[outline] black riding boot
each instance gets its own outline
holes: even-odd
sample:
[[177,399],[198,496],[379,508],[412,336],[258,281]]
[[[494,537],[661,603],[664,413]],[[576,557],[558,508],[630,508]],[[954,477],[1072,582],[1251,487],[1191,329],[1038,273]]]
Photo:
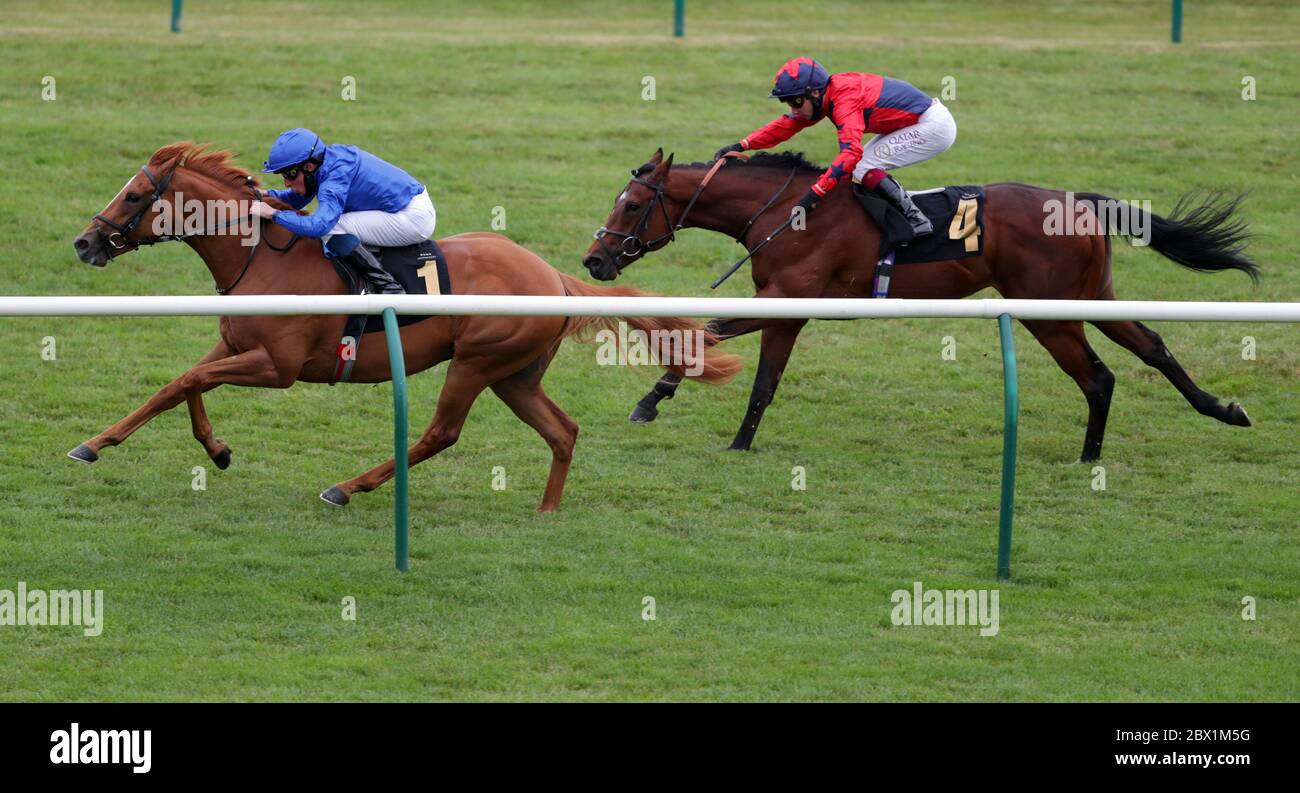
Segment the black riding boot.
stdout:
[[358,245],[351,254],[343,258],[343,262],[353,267],[365,280],[372,291],[384,294],[405,294],[403,287],[382,266],[373,254],[363,245]]
[[325,246],[326,254],[335,257],[344,264],[352,268],[366,283],[370,292],[386,294],[405,294],[403,287],[386,271],[375,257],[360,241],[354,234],[332,236]]
[[900,210],[911,226],[915,237],[920,237],[932,233],[933,229],[932,223],[916,206],[901,186],[891,175],[887,175],[875,188],[875,192],[883,197]]

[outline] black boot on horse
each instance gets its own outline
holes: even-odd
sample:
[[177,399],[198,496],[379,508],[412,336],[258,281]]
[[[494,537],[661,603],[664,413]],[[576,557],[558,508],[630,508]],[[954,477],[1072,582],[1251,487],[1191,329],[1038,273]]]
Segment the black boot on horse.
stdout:
[[359,238],[351,234],[332,235],[325,244],[324,251],[326,255],[351,268],[362,278],[372,292],[387,294],[405,294],[405,290],[381,264],[377,258],[361,243]]
[[[879,169],[868,170],[863,184],[867,189],[884,198],[902,213],[912,228],[913,238],[928,235],[934,230],[930,220],[915,204],[894,177]],[[867,204],[860,193],[855,190],[855,195],[866,209]]]

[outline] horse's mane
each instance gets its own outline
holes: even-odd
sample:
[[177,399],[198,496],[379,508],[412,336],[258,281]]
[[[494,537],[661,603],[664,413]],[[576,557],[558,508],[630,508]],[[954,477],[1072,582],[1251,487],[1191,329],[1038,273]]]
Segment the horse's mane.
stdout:
[[253,176],[256,185],[257,175],[233,163],[234,153],[227,150],[210,150],[211,144],[199,144],[189,141],[182,141],[161,147],[150,158],[149,165],[161,169],[174,163],[176,167],[184,167],[209,176],[218,181],[244,184],[249,176]]
[[[736,158],[728,167],[739,166],[787,171],[793,168],[802,173],[819,175],[824,172],[825,168],[807,159],[802,152],[787,151],[778,153],[763,152],[749,155],[747,160]],[[710,168],[716,161],[698,161],[688,164],[676,165],[677,168]],[[637,169],[637,175],[643,175],[653,170],[656,164],[648,162]]]
[[[228,150],[211,150],[212,144],[181,141],[158,148],[147,163],[161,173],[171,167],[183,167],[207,176],[220,183],[231,183],[241,187],[249,184],[248,180],[251,176],[253,186],[261,186],[256,174],[234,163],[235,154]],[[267,196],[262,200],[278,209],[291,209],[288,205],[274,198]]]
[[[788,171],[795,168],[800,172],[819,175],[825,171],[825,167],[808,160],[802,152],[785,151],[778,153],[769,153],[765,152],[749,155],[748,160],[738,160],[734,163],[729,163],[729,166],[739,164],[751,167]],[[712,162],[706,163],[693,163],[692,165],[712,166]]]

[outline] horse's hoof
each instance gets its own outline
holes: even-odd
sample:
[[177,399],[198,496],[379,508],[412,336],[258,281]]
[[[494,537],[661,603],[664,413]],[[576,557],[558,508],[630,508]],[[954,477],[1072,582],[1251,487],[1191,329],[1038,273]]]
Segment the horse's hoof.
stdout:
[[1246,427],[1251,426],[1251,422],[1244,408],[1239,403],[1229,403],[1227,423],[1236,426]]
[[224,446],[220,452],[211,458],[216,466],[221,470],[227,469],[230,464],[232,455],[231,450],[228,446]]
[[658,410],[653,406],[648,406],[638,403],[629,416],[629,420],[634,423],[649,423],[654,421],[658,414]]
[[99,458],[97,453],[85,444],[82,444],[68,452],[67,456],[72,459],[87,464],[95,463]]
[[337,507],[342,507],[348,504],[350,500],[349,496],[336,486],[333,486],[320,494],[320,498],[327,503]]

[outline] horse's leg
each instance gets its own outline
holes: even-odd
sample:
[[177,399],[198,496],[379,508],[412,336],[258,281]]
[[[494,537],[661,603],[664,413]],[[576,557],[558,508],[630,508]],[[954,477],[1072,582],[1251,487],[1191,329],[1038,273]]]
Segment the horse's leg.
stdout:
[[1145,363],[1161,372],[1177,389],[1198,412],[1234,426],[1250,426],[1251,422],[1244,409],[1235,402],[1224,406],[1217,397],[1197,387],[1168,349],[1159,335],[1141,323],[1134,321],[1100,321],[1092,323],[1113,341],[1131,351]]
[[508,378],[493,385],[492,389],[503,402],[508,405],[518,418],[536,430],[551,448],[553,458],[545,491],[538,508],[538,512],[551,512],[557,510],[570,466],[579,425],[546,395],[540,383],[540,373],[530,373],[527,379]]
[[1115,379],[1111,371],[1107,368],[1087,342],[1081,321],[1067,321],[1025,320],[1021,322],[1049,352],[1061,368],[1073,378],[1085,397],[1090,412],[1080,462],[1095,462],[1100,458]]
[[[664,399],[672,399],[683,378],[675,373],[667,372],[637,404],[628,419],[635,423],[647,423],[653,421],[658,415],[657,404]],[[707,328],[715,334],[718,342],[737,337],[761,329],[769,320],[723,319],[714,319],[707,324]]]
[[767,406],[771,403],[797,337],[807,319],[793,320],[776,320],[763,329],[760,358],[746,415],[731,446],[730,450],[748,450]]
[[[231,452],[228,446],[222,441],[214,439],[211,424],[206,414],[201,392],[192,390],[186,396],[193,434],[217,467],[223,470],[228,467],[231,459]],[[197,362],[195,366],[226,358],[234,354],[234,350],[223,340],[219,340],[212,350]]]
[[[484,389],[503,376],[499,362],[488,358],[454,358],[441,391],[432,421],[419,440],[408,449],[408,466],[413,466],[455,444],[473,403]],[[335,506],[346,506],[354,493],[372,491],[391,478],[395,471],[395,461],[391,459],[352,479],[336,484],[320,494],[321,499]],[[506,367],[513,366],[517,369],[522,365],[512,357]]]
[[[193,391],[187,395],[187,404],[195,439],[204,447],[205,451],[219,469],[224,470],[229,466],[231,458],[231,449],[222,441],[214,438],[211,424],[207,416],[201,392]],[[199,365],[231,356],[235,351],[222,340],[195,365]]]
[[[294,379],[282,377],[267,351],[260,348],[232,356],[201,362],[160,390],[143,405],[135,411],[68,453],[70,458],[90,464],[98,459],[98,452],[106,446],[116,446],[157,415],[185,401],[191,401],[192,422],[195,426],[196,438],[202,428],[192,419],[196,400],[203,423],[207,423],[199,397],[204,392],[222,384],[262,387],[289,387]],[[205,444],[210,454],[220,454],[223,447]],[[210,424],[206,430],[210,439]]]

